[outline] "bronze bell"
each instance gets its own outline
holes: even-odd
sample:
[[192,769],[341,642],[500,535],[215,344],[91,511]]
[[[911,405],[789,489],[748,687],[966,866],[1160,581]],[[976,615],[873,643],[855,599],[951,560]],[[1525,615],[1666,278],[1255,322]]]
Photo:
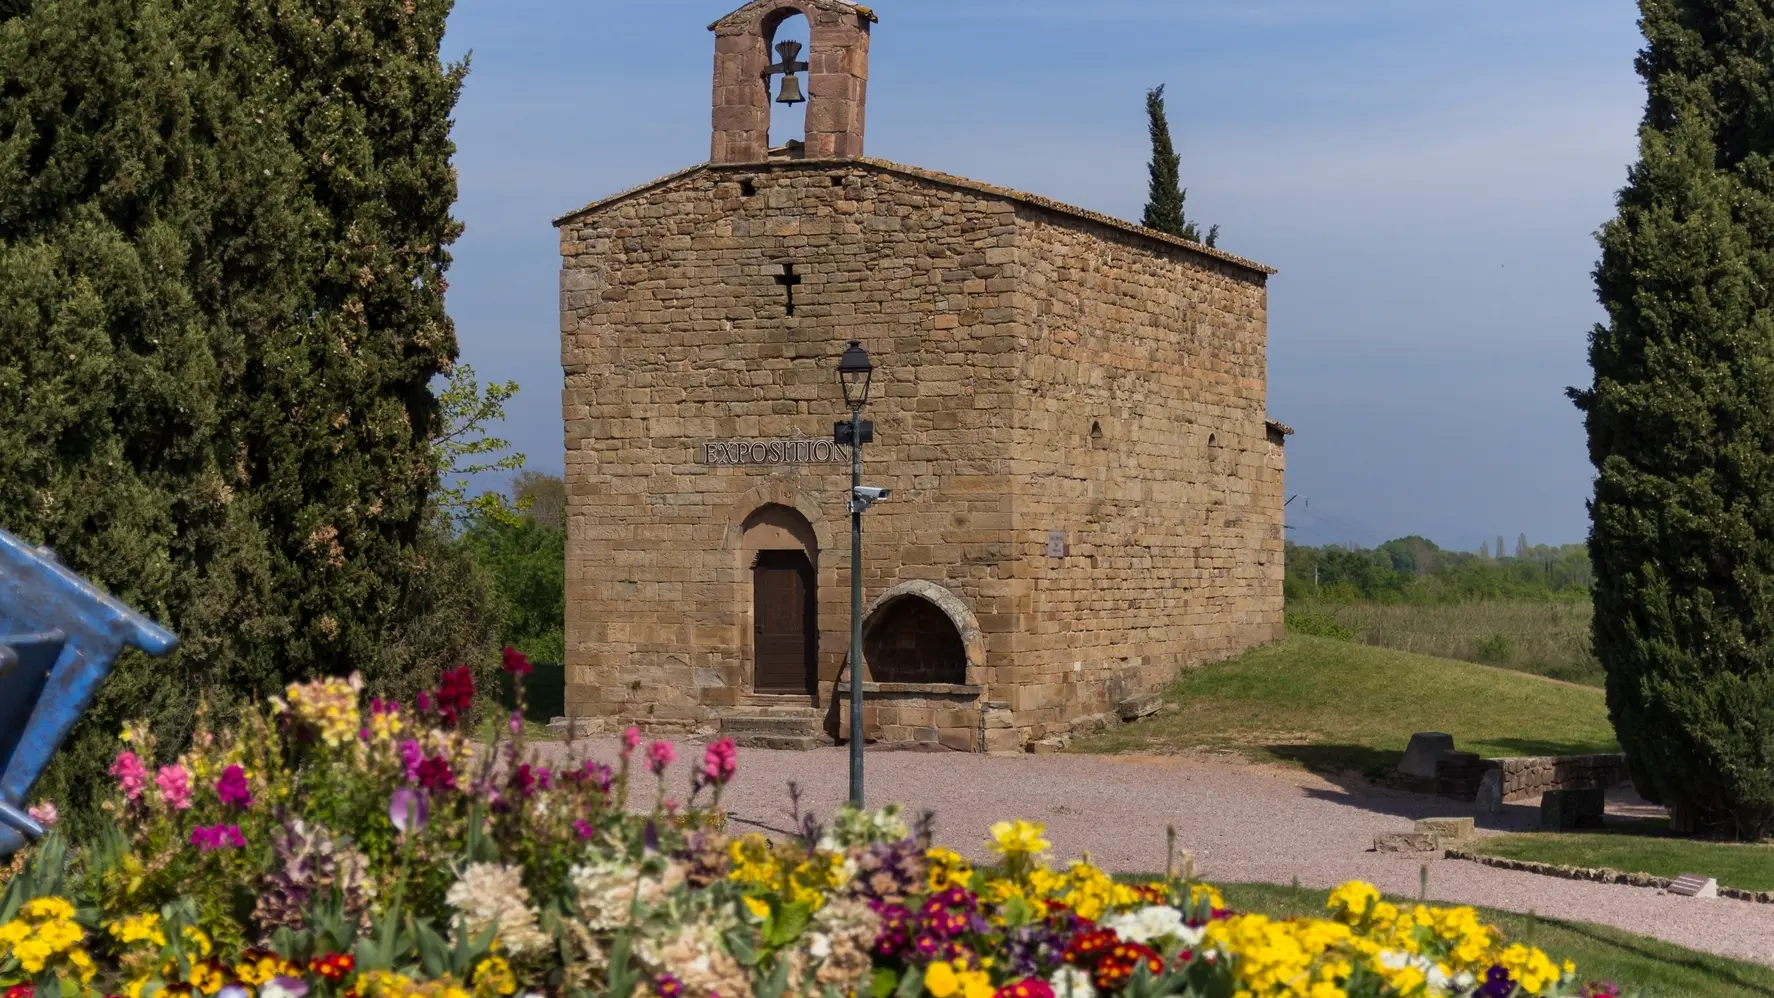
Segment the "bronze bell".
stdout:
[[793,41],[784,41],[775,46],[782,60],[770,68],[770,72],[781,72],[783,79],[777,103],[791,106],[805,101],[797,73],[809,68],[806,62],[797,61],[802,48],[800,43]]
[[777,98],[777,103],[791,106],[806,101],[797,75],[785,75],[782,80],[779,96]]

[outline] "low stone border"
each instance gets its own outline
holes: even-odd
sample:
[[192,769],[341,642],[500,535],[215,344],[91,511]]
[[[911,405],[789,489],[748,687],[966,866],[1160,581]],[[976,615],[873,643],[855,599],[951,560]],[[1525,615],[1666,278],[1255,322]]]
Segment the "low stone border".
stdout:
[[[1469,861],[1501,869],[1575,880],[1667,890],[1673,882],[1673,878],[1664,878],[1642,873],[1623,872],[1609,868],[1586,868],[1504,858],[1457,848],[1450,848],[1445,851],[1446,858]],[[1718,896],[1757,903],[1774,904],[1774,891],[1751,891],[1719,885]]]

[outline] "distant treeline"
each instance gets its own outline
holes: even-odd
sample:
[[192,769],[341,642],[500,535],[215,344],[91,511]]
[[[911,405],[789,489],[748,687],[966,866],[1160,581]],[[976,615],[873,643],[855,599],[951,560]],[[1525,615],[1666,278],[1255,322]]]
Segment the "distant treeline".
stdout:
[[1285,551],[1285,595],[1288,600],[1362,600],[1418,602],[1448,602],[1479,599],[1586,598],[1593,575],[1586,544],[1530,545],[1521,537],[1512,557],[1491,557],[1488,544],[1479,554],[1444,550],[1425,538],[1412,536],[1392,540],[1371,549],[1334,545],[1312,547],[1287,543]]

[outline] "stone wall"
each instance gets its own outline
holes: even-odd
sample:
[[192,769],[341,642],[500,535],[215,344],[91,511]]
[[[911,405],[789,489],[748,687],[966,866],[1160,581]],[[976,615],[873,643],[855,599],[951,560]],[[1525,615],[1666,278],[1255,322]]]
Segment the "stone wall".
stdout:
[[1507,801],[1535,798],[1550,790],[1608,788],[1630,779],[1623,753],[1597,755],[1558,757],[1511,757],[1488,760],[1501,770],[1503,799]]
[[1482,759],[1471,753],[1454,753],[1437,761],[1435,783],[1438,794],[1472,800],[1485,771],[1502,770],[1502,800],[1509,801],[1537,799],[1546,792],[1555,790],[1606,789],[1630,779],[1623,754],[1614,754],[1556,757],[1510,757]]
[[1281,448],[1264,428],[1265,272],[1250,263],[1167,243],[981,187],[872,161],[701,166],[561,220],[561,307],[568,512],[567,676],[569,713],[668,728],[705,726],[749,702],[752,681],[750,564],[759,550],[806,549],[818,584],[818,704],[841,719],[848,634],[848,465],[706,464],[708,440],[826,438],[844,411],[834,368],[846,340],[862,339],[876,362],[864,480],[895,491],[865,516],[864,602],[911,584],[938,586],[950,617],[967,616],[964,684],[881,684],[863,714],[869,738],[1003,752],[1105,717],[1171,679],[1177,668],[1225,656],[1281,634]]
[[[1121,702],[1162,686],[1181,668],[1227,657],[1282,635],[1283,535],[1283,457],[1266,430],[1266,283],[1263,274],[1037,208],[1023,208],[1015,269],[1028,318],[1012,473],[1017,541],[1030,601],[1018,623],[1025,636],[1006,692],[1021,722],[1035,721],[1034,738],[1066,732],[1069,722],[1114,712]],[[1051,557],[1045,547],[1052,533],[1063,534],[1064,556]]]

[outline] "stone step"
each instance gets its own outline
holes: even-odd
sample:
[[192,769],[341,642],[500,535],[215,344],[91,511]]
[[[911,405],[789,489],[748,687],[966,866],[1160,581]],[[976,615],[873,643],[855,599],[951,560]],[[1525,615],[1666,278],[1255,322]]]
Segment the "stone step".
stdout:
[[831,745],[831,740],[823,735],[797,735],[750,733],[730,733],[736,747],[802,751],[806,751]]
[[723,733],[730,736],[743,734],[780,735],[796,736],[803,735],[818,735],[823,733],[823,727],[818,716],[754,716],[740,715],[723,718],[721,724]]
[[815,718],[822,717],[825,712],[815,707],[803,703],[799,705],[774,705],[768,706],[744,705],[734,709],[732,716],[739,717],[796,717]]

